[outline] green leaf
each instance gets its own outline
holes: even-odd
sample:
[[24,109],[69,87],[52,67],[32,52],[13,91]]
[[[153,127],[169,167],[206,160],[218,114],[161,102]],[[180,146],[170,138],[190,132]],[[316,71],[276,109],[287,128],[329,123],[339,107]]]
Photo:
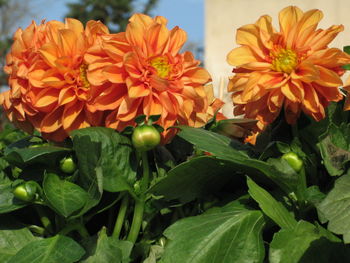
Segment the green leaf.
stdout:
[[344,46],[343,49],[344,52],[348,54],[350,54],[350,46]]
[[[80,129],[72,132],[74,148],[76,152],[79,163],[79,169],[83,175],[83,177],[89,177],[93,174],[95,174],[96,167],[101,167],[101,170],[103,178],[103,189],[112,192],[118,192],[127,190],[131,191],[136,175],[136,169],[132,157],[132,147],[129,139],[112,129],[100,127],[94,127],[90,128]],[[89,157],[85,157],[84,155],[89,155]]]
[[329,126],[328,133],[329,135],[322,140],[318,145],[326,168],[330,175],[334,176],[338,176],[343,174],[346,164],[346,163],[350,161],[350,124],[343,123],[339,126],[332,124]]
[[34,237],[28,228],[16,223],[14,219],[10,217],[2,217],[0,221],[0,262],[5,263],[21,249],[26,245],[31,242],[36,240],[39,238]]
[[92,244],[88,247],[88,254],[84,257],[85,259],[81,262],[88,263],[98,263],[102,262],[125,263],[130,262],[129,258],[133,245],[130,241],[122,241],[115,237],[108,237],[106,233],[106,228],[102,228],[102,229],[99,233],[98,240]]
[[143,114],[142,115],[138,115],[135,119],[135,122],[140,125],[144,123],[146,119],[147,116]]
[[194,128],[186,126],[178,126],[181,130],[178,135],[179,136],[184,139],[195,145],[198,149],[209,152],[221,158],[229,160],[243,160],[247,158],[250,148],[244,145],[239,142],[222,135],[202,129]]
[[32,148],[28,147],[33,144],[31,141],[31,137],[20,140],[10,145],[5,149],[4,154],[4,158],[11,164],[20,167],[24,167],[31,164],[41,164],[47,166],[56,166],[59,162],[66,154],[72,151],[67,148],[52,146],[45,146]]
[[340,240],[331,234],[331,233],[319,226],[315,226],[308,222],[300,220],[294,228],[282,229],[274,235],[273,239],[270,245],[269,256],[269,263],[306,263],[315,262],[319,263],[338,262],[349,262],[350,258],[350,250],[343,245]]
[[75,184],[65,180],[61,179],[56,175],[52,173],[49,173],[44,176],[43,188],[45,195],[48,200],[53,208],[66,218],[71,215],[75,212],[79,210],[86,204],[88,197],[87,192],[79,186]]
[[212,153],[216,158],[229,161],[235,165],[236,169],[253,177],[261,179],[261,175],[265,175],[265,178],[271,180],[281,187],[286,193],[295,192],[297,185],[297,178],[294,178],[282,171],[280,171],[273,165],[260,160],[248,157],[249,147],[238,142],[221,135],[208,131],[202,129],[198,129],[190,127],[180,126],[181,131],[178,135],[193,144],[199,149]]
[[164,252],[163,256],[160,262],[165,263],[175,262],[188,263],[216,263],[248,262],[252,263],[257,262],[262,262],[264,257],[264,247],[262,237],[262,229],[264,225],[263,215],[260,211],[248,210],[240,208],[236,209],[229,204],[227,209],[208,214],[187,218],[180,220],[165,230],[164,234],[169,240]]
[[348,170],[348,173],[335,181],[335,185],[333,189],[329,192],[325,199],[322,201],[318,207],[318,211],[321,215],[321,217],[327,219],[324,221],[328,221],[328,230],[334,233],[343,235],[344,243],[350,243],[350,186],[350,170]]
[[152,116],[149,116],[148,120],[150,121],[148,122],[152,122],[150,124],[154,123],[158,121],[160,119],[161,115],[151,115]]
[[83,248],[77,243],[72,239],[66,236],[56,235],[56,236],[49,238],[32,242],[27,245],[20,250],[17,254],[10,259],[8,263],[27,263],[31,262],[40,263],[72,263],[77,261],[83,256],[85,252]]
[[168,175],[162,180],[155,184],[150,190],[151,193],[164,196],[165,200],[170,200],[177,199],[184,203],[191,201],[200,196],[205,196],[218,190],[224,186],[229,181],[235,179],[235,166],[231,162],[220,160],[207,156],[200,156],[202,157],[194,158],[177,166],[168,172]]
[[297,222],[292,214],[279,202],[275,199],[264,189],[259,186],[252,180],[248,176],[247,181],[249,190],[248,191],[252,198],[257,202],[264,213],[269,217],[278,225],[282,228],[294,228]]
[[346,70],[350,70],[350,64],[345,64],[347,65],[342,65],[341,67]]

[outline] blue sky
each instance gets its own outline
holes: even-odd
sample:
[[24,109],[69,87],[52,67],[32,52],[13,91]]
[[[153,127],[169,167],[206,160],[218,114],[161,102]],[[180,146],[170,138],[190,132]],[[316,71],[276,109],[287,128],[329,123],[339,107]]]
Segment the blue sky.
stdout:
[[[204,31],[203,27],[204,21],[204,0],[159,0],[156,8],[152,11],[152,15],[161,15],[165,17],[169,20],[168,26],[171,28],[177,25],[183,29],[188,33],[188,40],[197,43],[203,43],[204,39]],[[18,24],[18,27],[26,27],[32,19],[39,21],[46,18],[46,21],[53,20],[62,20],[68,9],[67,10],[66,4],[70,2],[76,2],[76,0],[29,0],[32,7],[30,11],[31,15],[30,15]]]

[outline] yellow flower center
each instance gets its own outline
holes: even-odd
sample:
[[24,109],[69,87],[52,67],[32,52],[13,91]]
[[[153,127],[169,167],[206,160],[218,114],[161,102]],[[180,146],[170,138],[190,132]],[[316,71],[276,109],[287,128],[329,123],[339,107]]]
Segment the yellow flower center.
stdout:
[[171,65],[169,65],[167,57],[161,56],[153,59],[152,59],[150,63],[152,67],[156,70],[158,76],[162,78],[166,78],[169,76],[171,69]]
[[88,65],[84,63],[82,64],[81,65],[79,69],[80,73],[80,78],[81,86],[86,89],[89,89],[90,85],[90,84],[87,78],[87,73]]
[[272,52],[272,59],[273,57],[272,64],[272,68],[277,71],[282,72],[289,74],[295,69],[298,63],[298,58],[296,53],[290,49],[281,49],[277,51],[279,52]]

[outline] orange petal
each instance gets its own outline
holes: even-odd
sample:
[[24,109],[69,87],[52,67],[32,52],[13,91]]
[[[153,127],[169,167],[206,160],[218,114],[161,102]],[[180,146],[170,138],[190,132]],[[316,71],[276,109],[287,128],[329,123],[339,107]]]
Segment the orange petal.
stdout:
[[207,70],[203,69],[205,68],[198,68],[200,67],[193,69],[184,73],[184,76],[186,76],[191,79],[190,80],[190,81],[196,83],[204,84],[210,81],[211,81],[211,77]]
[[77,118],[83,109],[84,105],[83,102],[78,101],[73,103],[72,103],[65,106],[63,114],[62,119],[63,126],[65,130],[68,130],[69,128]]
[[331,26],[330,28],[321,31],[313,37],[307,40],[309,41],[304,44],[310,46],[312,50],[320,50],[326,48],[330,42],[332,42],[337,35],[344,30],[344,26],[343,25],[340,25],[336,26]]
[[158,99],[154,96],[152,95],[150,95],[146,97],[143,102],[143,113],[148,116],[155,115],[161,115],[163,111],[163,108],[161,104]]
[[168,29],[167,29],[165,25],[161,24],[156,24],[148,28],[146,36],[146,41],[148,49],[148,55],[150,56],[162,54],[166,51],[166,47],[169,41],[169,38],[170,34]]
[[153,19],[149,16],[144,14],[138,13],[136,13],[130,17],[129,21],[135,23],[140,24],[144,27],[146,27],[151,24],[153,23]]
[[41,123],[41,131],[47,133],[51,133],[57,130],[61,127],[62,127],[62,123],[61,120],[63,112],[63,107],[59,107],[54,110],[48,113],[44,118]]
[[265,53],[268,54],[268,50],[266,50],[266,49],[260,38],[260,34],[258,26],[257,26],[253,24],[249,24],[242,27],[237,30],[236,39],[237,44],[250,46],[250,47],[256,54],[262,58],[266,57],[265,56]]
[[302,103],[306,110],[310,112],[311,113],[317,113],[319,110],[320,105],[318,96],[314,88],[310,85],[305,85],[304,92],[305,90],[305,98]]
[[58,103],[59,105],[63,105],[71,102],[76,99],[76,96],[74,90],[71,88],[65,88],[61,90],[59,94]]
[[340,101],[343,97],[338,87],[325,87],[314,83],[312,84],[316,91],[322,95],[327,101],[336,101],[334,102]]
[[318,24],[323,17],[323,15],[322,11],[315,9],[311,10],[310,10],[304,13],[302,17],[299,21],[298,23],[298,27],[299,33],[310,27],[315,28],[316,28]]
[[125,81],[125,75],[122,69],[116,66],[112,65],[110,66],[108,66],[103,69],[102,73],[110,82],[115,83],[124,83]]
[[272,91],[268,97],[268,101],[267,99],[269,110],[272,112],[279,112],[282,107],[284,101],[284,97],[280,90],[279,89],[275,89],[277,90]]
[[241,65],[253,62],[259,61],[259,59],[254,53],[248,46],[241,46],[230,51],[228,55],[227,56],[227,61],[230,65],[235,66],[241,66]]
[[185,31],[176,26],[170,32],[169,47],[168,49],[172,56],[175,56],[180,50],[186,41],[187,39],[187,35]]
[[51,67],[55,67],[56,65],[56,63],[55,63],[58,56],[57,51],[58,51],[56,46],[52,45],[54,44],[47,43],[42,46],[39,51],[43,58]]
[[314,64],[307,60],[305,60],[299,64],[296,70],[291,73],[291,78],[294,79],[299,79],[303,81],[303,82],[307,82],[309,83],[314,81],[318,79],[320,74],[318,69]]
[[338,87],[342,85],[343,84],[342,81],[338,75],[333,71],[325,68],[321,66],[316,66],[320,74],[318,79],[315,82],[320,85],[322,86],[329,87]]
[[128,87],[128,94],[130,98],[135,98],[142,97],[146,96],[150,94],[150,90],[147,88],[146,88],[144,83],[139,83],[141,84],[133,84],[133,85]]
[[255,24],[262,30],[263,30],[269,34],[272,35],[275,31],[272,25],[272,18],[270,16],[266,15],[262,16],[261,16]]
[[[52,107],[53,106],[58,102],[59,90],[55,89],[45,89],[40,92],[39,93],[37,96],[38,99],[35,101],[34,106],[41,109],[42,110],[46,111],[50,111]],[[49,107],[50,109],[47,108]]]
[[139,106],[142,100],[140,99],[134,99],[124,98],[124,99],[121,104],[118,111],[117,118],[121,121],[126,122],[124,121],[129,121],[135,118],[137,114]]
[[67,28],[71,29],[77,35],[78,35],[84,32],[84,27],[82,23],[79,20],[71,18],[67,18],[65,19],[65,23],[67,27]]
[[288,35],[292,27],[294,27],[296,23],[300,20],[303,14],[303,11],[297,7],[295,6],[289,6],[280,11],[279,16],[279,22],[281,30],[285,36],[289,36]]
[[121,103],[123,99],[123,97],[127,95],[127,90],[125,85],[112,85],[108,87],[102,92],[102,93],[97,96],[95,100],[92,104],[96,109],[104,111],[107,110],[113,110],[117,108]]

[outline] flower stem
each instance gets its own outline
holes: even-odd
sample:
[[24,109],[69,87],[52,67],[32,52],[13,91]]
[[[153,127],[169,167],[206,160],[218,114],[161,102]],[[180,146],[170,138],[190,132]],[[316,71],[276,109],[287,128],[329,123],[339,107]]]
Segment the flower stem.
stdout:
[[89,237],[89,234],[86,228],[82,222],[77,222],[66,225],[63,229],[60,230],[58,234],[65,235],[73,231],[77,231],[81,236],[81,237],[85,238]]
[[115,237],[119,238],[124,221],[128,205],[129,201],[129,198],[127,194],[123,197],[119,210],[119,211],[115,224],[112,236]]
[[40,218],[40,220],[42,224],[46,231],[53,233],[52,225],[50,220],[46,214],[44,209],[40,206],[35,206],[35,208]]
[[150,173],[149,172],[149,165],[148,161],[147,152],[143,152],[142,151],[141,156],[143,171],[143,176],[141,180],[141,188],[142,192],[139,199],[135,199],[135,205],[133,219],[131,226],[131,227],[127,240],[133,242],[131,243],[135,243],[138,237],[140,230],[143,218],[144,209],[146,196],[145,193],[148,188],[149,182]]

